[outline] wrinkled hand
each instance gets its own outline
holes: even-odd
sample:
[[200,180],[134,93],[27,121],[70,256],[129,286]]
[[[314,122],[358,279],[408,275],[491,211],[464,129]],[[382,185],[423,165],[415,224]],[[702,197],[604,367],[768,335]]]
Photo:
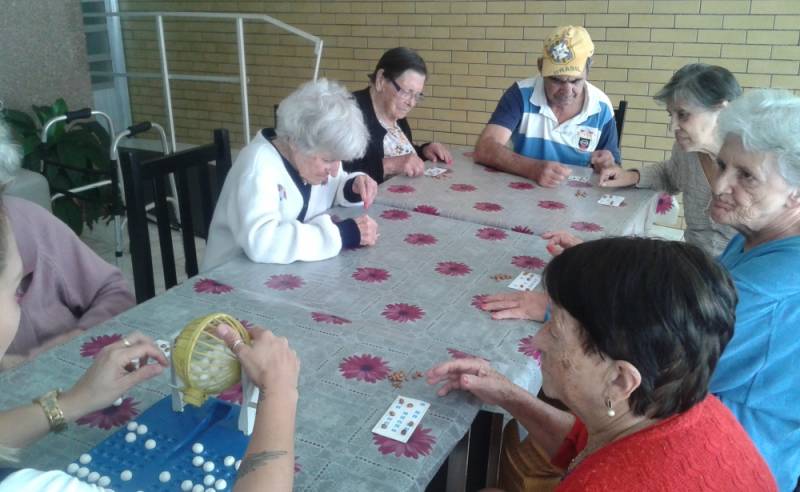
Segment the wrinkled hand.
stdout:
[[[103,348],[97,355],[93,363],[75,385],[61,396],[68,406],[75,409],[75,413],[81,416],[107,407],[134,386],[159,374],[169,365],[168,360],[150,338],[138,332],[134,332],[124,338],[132,344],[126,347],[123,340],[118,341]],[[131,360],[139,360],[138,368],[131,370]],[[156,363],[149,363],[152,359]]]
[[571,170],[566,166],[554,161],[544,161],[539,165],[537,166],[531,178],[541,186],[546,187],[554,187],[560,184],[571,174]]
[[284,395],[297,389],[300,366],[300,362],[295,351],[289,347],[288,340],[284,337],[277,337],[271,331],[258,327],[248,329],[251,339],[251,344],[242,343],[236,346],[236,342],[241,339],[238,333],[226,324],[220,324],[216,329],[217,334],[238,357],[245,372],[250,379],[259,389],[263,397],[269,394]]
[[364,175],[360,175],[355,178],[352,189],[354,193],[360,194],[366,210],[372,205],[377,194],[377,184],[370,176]]
[[549,300],[546,294],[539,292],[509,292],[505,293],[496,294],[486,297],[480,307],[482,310],[490,312],[493,319],[497,320],[508,319],[521,319],[539,321],[543,321]]
[[551,255],[556,256],[568,248],[579,244],[583,242],[583,240],[565,231],[560,231],[550,232],[548,231],[541,235],[542,238],[549,240],[546,248]]
[[638,183],[640,175],[635,171],[626,170],[619,166],[616,165],[600,170],[599,185],[602,187],[621,187],[634,185]]
[[434,385],[444,381],[443,385],[436,391],[439,396],[444,396],[454,390],[469,391],[486,404],[503,406],[509,399],[516,387],[512,382],[492,368],[486,360],[478,358],[468,358],[449,361],[436,366],[427,371],[426,376],[428,384]]
[[602,149],[604,150],[596,150],[591,154],[590,161],[591,166],[594,168],[595,172],[599,172],[604,169],[612,167],[616,165],[613,154],[608,150]]
[[424,172],[424,161],[415,153],[414,152],[402,156],[390,157],[384,158],[384,173],[388,175],[406,175],[412,177],[421,176]]
[[379,236],[378,231],[378,225],[372,218],[367,215],[363,215],[354,219],[358,227],[361,237],[360,246],[372,246],[376,243]]
[[443,162],[448,165],[452,165],[452,156],[448,148],[442,144],[437,142],[433,142],[423,147],[423,157],[427,160],[434,162]]

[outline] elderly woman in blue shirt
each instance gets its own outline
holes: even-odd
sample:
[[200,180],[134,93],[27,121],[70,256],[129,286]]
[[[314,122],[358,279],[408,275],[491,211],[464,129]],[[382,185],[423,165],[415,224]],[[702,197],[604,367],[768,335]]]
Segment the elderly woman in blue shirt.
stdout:
[[[800,358],[800,137],[800,98],[786,91],[774,90],[756,90],[748,93],[730,104],[719,116],[719,132],[723,140],[711,181],[712,197],[708,213],[716,223],[733,227],[738,233],[717,260],[730,271],[739,295],[734,336],[721,357],[709,387],[734,413],[770,466],[780,490],[790,492],[797,486],[800,475],[800,370],[795,366]],[[491,295],[482,306],[497,319],[512,318],[543,319],[549,299],[541,292]],[[581,241],[565,232],[543,234],[550,242],[548,249],[554,254]]]

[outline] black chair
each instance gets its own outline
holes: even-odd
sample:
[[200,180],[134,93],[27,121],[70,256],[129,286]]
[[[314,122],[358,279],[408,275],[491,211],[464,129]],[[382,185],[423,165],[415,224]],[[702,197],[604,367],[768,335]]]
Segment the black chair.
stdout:
[[625,118],[626,109],[628,104],[626,100],[620,100],[618,107],[615,111],[614,115],[618,134],[618,141],[621,145],[621,141],[623,133]]
[[[152,190],[153,200],[166,289],[177,285],[174,250],[171,236],[172,222],[167,204],[169,174],[174,173],[177,188],[186,271],[188,277],[198,274],[198,262],[194,239],[196,235],[205,238],[219,193],[231,166],[230,144],[227,130],[218,129],[214,131],[214,143],[201,146],[142,162],[135,152],[124,152],[121,157],[128,221],[128,228],[136,298],[138,304],[155,296],[154,276],[148,228],[146,190]],[[197,211],[194,200],[199,204],[199,220],[195,219],[193,212]],[[215,163],[213,177],[210,168],[211,162]]]

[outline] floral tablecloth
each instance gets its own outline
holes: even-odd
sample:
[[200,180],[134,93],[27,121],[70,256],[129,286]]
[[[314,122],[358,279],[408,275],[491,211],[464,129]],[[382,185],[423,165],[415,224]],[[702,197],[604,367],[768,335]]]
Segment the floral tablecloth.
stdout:
[[[540,187],[533,181],[473,163],[470,152],[463,148],[453,148],[453,165],[426,163],[427,168],[436,166],[446,168],[447,172],[434,177],[426,176],[416,177],[396,176],[381,184],[376,202],[388,206],[448,217],[526,233],[540,234],[547,231],[566,230],[587,240],[604,236],[644,234],[648,225],[652,220],[652,212],[657,193],[651,190],[628,188],[607,189],[597,186],[598,176],[590,168],[570,166],[573,176],[590,176],[589,182],[569,181],[555,188]],[[600,205],[598,201],[603,194],[614,194],[626,198],[620,207]]]
[[[337,257],[326,261],[285,265],[254,264],[241,256],[200,277],[196,277],[102,325],[14,371],[0,374],[0,406],[5,409],[57,387],[67,388],[83,373],[101,347],[136,329],[157,339],[168,339],[192,319],[210,312],[225,311],[247,323],[263,325],[288,338],[302,361],[296,443],[296,490],[400,491],[423,490],[447,456],[468,429],[481,404],[463,393],[440,398],[417,374],[444,360],[474,355],[484,357],[532,392],[538,391],[540,377],[531,340],[539,325],[520,321],[493,321],[475,306],[481,295],[502,291],[521,270],[541,271],[549,257],[540,238],[488,226],[377,205],[369,210],[379,223],[381,236],[377,246],[344,251]],[[62,468],[170,392],[167,373],[132,390],[121,404],[86,417],[63,434],[49,435],[30,449],[23,464],[43,469]],[[403,444],[371,434],[372,427],[398,394],[432,402],[430,409],[408,443]],[[363,209],[335,209],[332,214],[338,219],[363,213]],[[402,370],[407,379],[399,389],[391,385],[390,374]],[[233,387],[220,397],[235,401],[242,397],[239,387]]]

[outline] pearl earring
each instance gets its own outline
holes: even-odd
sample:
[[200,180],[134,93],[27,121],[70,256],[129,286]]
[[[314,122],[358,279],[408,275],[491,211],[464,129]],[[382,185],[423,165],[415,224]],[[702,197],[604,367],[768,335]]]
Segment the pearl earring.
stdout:
[[605,405],[607,409],[607,414],[609,418],[613,418],[616,414],[616,413],[612,406],[612,402],[611,402],[610,398],[606,398]]

